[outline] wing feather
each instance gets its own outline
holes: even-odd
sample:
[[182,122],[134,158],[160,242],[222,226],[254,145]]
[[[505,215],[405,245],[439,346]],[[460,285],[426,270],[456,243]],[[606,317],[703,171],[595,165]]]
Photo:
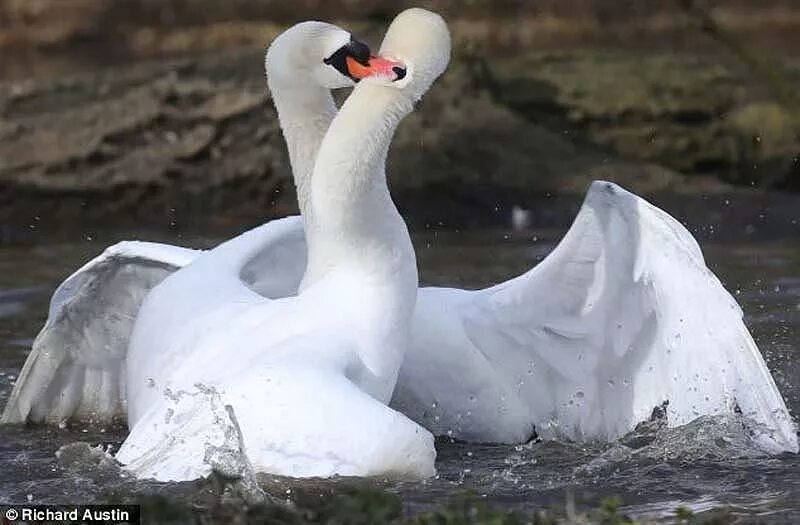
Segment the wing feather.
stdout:
[[17,423],[26,421],[56,423],[72,418],[107,421],[124,414],[124,363],[128,341],[138,309],[148,291],[176,269],[192,261],[200,252],[161,244],[127,241],[109,247],[65,280],[57,289],[51,299],[48,319],[35,341],[2,416],[2,423]]
[[47,321],[35,341],[0,420],[4,423],[36,422],[59,423],[69,418],[106,422],[126,414],[126,356],[131,333],[140,307],[148,293],[172,273],[192,263],[215,265],[209,275],[216,275],[222,280],[235,279],[253,292],[270,297],[279,297],[295,293],[305,268],[306,253],[301,217],[288,217],[268,222],[234,238],[213,249],[218,256],[207,259],[200,256],[205,252],[162,244],[131,241],[122,242],[108,248],[65,280],[52,295]]
[[[697,417],[742,411],[752,424],[751,430],[769,451],[798,450],[794,424],[761,355],[744,324],[740,308],[705,264],[699,247],[689,232],[671,216],[612,183],[594,182],[571,229],[546,259],[526,274],[480,292],[426,287],[420,291],[412,334],[412,345],[401,372],[393,404],[437,433],[446,433],[469,440],[513,442],[522,440],[533,426],[540,436],[576,439],[614,439],[649,417],[654,407],[666,402],[669,425],[686,424]],[[473,364],[452,376],[447,369],[461,370],[459,363]]]

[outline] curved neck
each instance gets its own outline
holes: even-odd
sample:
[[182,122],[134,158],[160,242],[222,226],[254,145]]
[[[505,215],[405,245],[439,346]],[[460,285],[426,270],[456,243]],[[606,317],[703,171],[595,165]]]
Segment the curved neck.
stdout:
[[413,103],[396,89],[362,82],[356,87],[335,118],[320,148],[312,179],[311,204],[317,221],[318,235],[308,238],[308,264],[306,279],[310,275],[314,280],[308,291],[320,284],[323,291],[333,288],[337,308],[347,316],[363,369],[357,380],[363,390],[383,402],[390,400],[407,345],[409,328],[416,300],[418,281],[415,255],[406,226],[390,197],[385,174],[385,163],[391,139],[401,119],[413,109]]
[[385,174],[385,163],[390,143],[398,124],[413,108],[413,102],[396,88],[361,82],[353,91],[332,123],[320,148],[312,179],[311,203],[320,236],[309,239],[309,266],[307,272],[319,277],[332,268],[343,264],[369,268],[371,273],[392,274],[401,270],[413,270],[413,279],[416,280],[416,264],[406,226],[390,197]]
[[311,82],[283,82],[276,79],[277,75],[271,75],[268,66],[267,71],[268,85],[277,111],[281,128],[286,142],[300,210],[303,218],[307,236],[316,229],[310,202],[311,178],[319,148],[326,133],[337,112],[336,106],[329,90]]

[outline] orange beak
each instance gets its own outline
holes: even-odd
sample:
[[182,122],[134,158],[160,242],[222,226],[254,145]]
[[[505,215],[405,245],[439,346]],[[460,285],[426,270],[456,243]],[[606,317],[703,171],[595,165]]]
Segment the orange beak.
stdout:
[[346,63],[350,76],[357,80],[369,77],[385,78],[394,81],[404,78],[406,74],[406,67],[401,62],[395,61],[379,56],[371,56],[368,60],[366,65],[358,61],[349,55],[346,59]]

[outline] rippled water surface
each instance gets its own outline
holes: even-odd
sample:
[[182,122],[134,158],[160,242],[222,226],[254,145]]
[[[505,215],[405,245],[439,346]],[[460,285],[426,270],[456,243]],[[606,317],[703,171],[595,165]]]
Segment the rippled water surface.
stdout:
[[[438,442],[438,478],[422,483],[370,482],[401,495],[408,511],[422,510],[469,491],[498,505],[531,510],[546,505],[562,505],[570,498],[579,506],[592,505],[611,495],[620,497],[628,514],[656,519],[668,517],[678,505],[700,511],[725,505],[746,521],[800,523],[800,459],[794,455],[764,458],[737,436],[735,422],[700,420],[682,429],[646,431],[615,444],[586,446],[569,443],[542,442],[516,446],[494,446]],[[800,281],[800,243],[796,238],[760,244],[705,244],[704,251],[710,265],[743,306],[748,323],[793,414],[800,409]],[[76,468],[80,461],[55,459],[55,451],[64,444],[80,441],[118,447],[125,435],[125,429],[75,428],[54,429],[0,426],[0,503],[41,502],[81,503],[156,493],[200,503],[209,491],[207,482],[178,484],[132,483],[98,467]],[[121,234],[81,235],[65,240],[0,246],[0,407],[4,404],[36,333],[44,321],[48,298],[59,281],[105,246],[126,236]],[[538,232],[511,237],[503,232],[488,231],[476,233],[425,233],[416,236],[422,281],[427,283],[477,287],[503,280],[531,267],[551,250],[559,234]],[[291,497],[292,491],[311,488],[322,492],[347,481],[295,481],[264,478],[270,492]],[[146,239],[163,239],[191,246],[213,246],[214,239],[194,238],[175,239],[162,235],[138,235]]]

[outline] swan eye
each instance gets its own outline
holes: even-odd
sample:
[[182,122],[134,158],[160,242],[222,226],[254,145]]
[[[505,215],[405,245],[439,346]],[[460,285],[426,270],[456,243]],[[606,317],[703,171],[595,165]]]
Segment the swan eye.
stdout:
[[341,74],[355,81],[360,80],[352,74],[348,65],[348,58],[365,67],[369,67],[369,60],[371,56],[370,48],[365,44],[351,37],[351,40],[328,57],[322,60],[324,64],[332,66]]

